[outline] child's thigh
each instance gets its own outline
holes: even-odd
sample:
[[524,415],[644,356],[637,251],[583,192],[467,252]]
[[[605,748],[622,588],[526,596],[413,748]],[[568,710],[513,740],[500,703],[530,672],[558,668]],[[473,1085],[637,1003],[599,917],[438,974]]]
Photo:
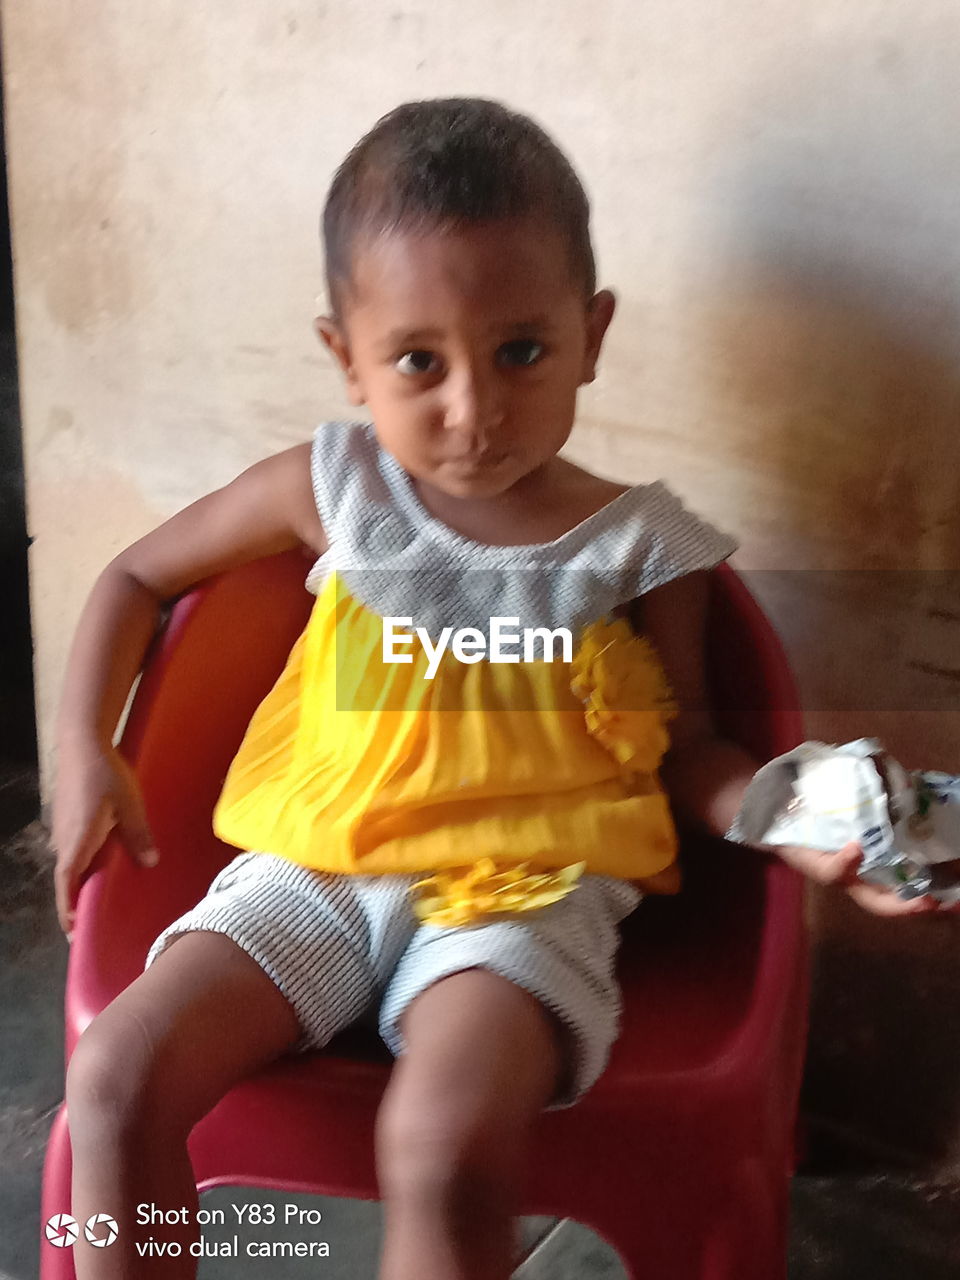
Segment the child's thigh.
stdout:
[[519,1154],[530,1123],[556,1092],[562,1056],[556,1019],[534,996],[513,982],[485,968],[471,968],[446,976],[423,990],[404,1011],[402,1022],[405,1049],[397,1061],[380,1120],[381,1142],[394,1150],[404,1149],[415,1159],[417,1152],[447,1149],[451,1160],[474,1154],[510,1166]]
[[[475,989],[478,981],[470,972],[488,975],[489,1001],[475,1010],[469,1003],[451,1013],[464,1044],[478,1043],[476,1062],[493,1072],[492,1058],[505,1051],[510,1025],[500,1034],[496,1018],[509,1015],[534,1047],[542,1045],[541,1027],[549,1027],[560,1062],[554,1090],[548,1101],[551,1109],[573,1105],[595,1082],[605,1066],[619,1028],[620,994],[615,969],[619,922],[636,906],[641,896],[633,886],[609,877],[585,875],[574,892],[552,904],[535,910],[466,927],[442,928],[423,925],[408,945],[385,994],[380,1014],[380,1032],[392,1051],[403,1059],[409,1046],[407,1028],[426,1021],[415,1013],[457,988],[446,985],[453,977],[463,976],[462,992]],[[505,1058],[504,1079],[525,1064]],[[434,1034],[444,1036],[455,1023],[441,1018]]]
[[218,933],[190,932],[177,937],[151,965],[95,1019],[77,1044],[68,1071],[68,1094],[72,1121],[92,1112],[110,1113],[118,1124],[153,1121],[188,1131],[234,1084],[291,1048],[300,1036],[299,1022],[289,1003],[257,963],[230,939]]
[[147,963],[152,966],[179,935],[200,931],[224,935],[255,960],[282,993],[295,1012],[301,1028],[300,1048],[323,1048],[335,1034],[370,1011],[418,924],[407,893],[414,876],[356,876],[320,873],[268,853],[243,853],[234,858],[215,878],[204,898],[163,931],[150,950]]

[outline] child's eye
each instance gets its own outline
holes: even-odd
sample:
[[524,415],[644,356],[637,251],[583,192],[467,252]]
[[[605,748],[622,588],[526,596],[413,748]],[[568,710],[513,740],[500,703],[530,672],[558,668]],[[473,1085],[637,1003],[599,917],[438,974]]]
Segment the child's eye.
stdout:
[[505,343],[498,349],[497,358],[499,363],[508,365],[524,367],[533,365],[544,355],[544,348],[542,344],[534,340],[526,339],[520,339]]
[[396,369],[401,373],[410,376],[435,372],[438,362],[434,354],[425,350],[414,350],[405,353],[399,357],[395,364]]

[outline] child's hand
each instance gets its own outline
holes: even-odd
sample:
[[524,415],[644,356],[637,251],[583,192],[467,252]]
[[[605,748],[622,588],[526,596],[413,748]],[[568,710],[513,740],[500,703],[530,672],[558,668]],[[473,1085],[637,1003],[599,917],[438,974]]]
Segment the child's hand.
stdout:
[[69,936],[74,926],[76,903],[83,875],[112,830],[116,828],[129,855],[142,866],[156,866],[158,857],[147,822],[138,784],[129,766],[116,751],[68,749],[61,750],[53,815],[52,843],[57,855],[54,875],[57,911],[61,927]]
[[794,845],[770,846],[771,850],[786,862],[811,879],[822,885],[841,887],[863,909],[873,914],[884,916],[902,916],[957,911],[960,907],[943,907],[937,899],[927,896],[910,900],[902,898],[893,890],[859,879],[857,873],[864,853],[857,842],[851,842],[835,853]]

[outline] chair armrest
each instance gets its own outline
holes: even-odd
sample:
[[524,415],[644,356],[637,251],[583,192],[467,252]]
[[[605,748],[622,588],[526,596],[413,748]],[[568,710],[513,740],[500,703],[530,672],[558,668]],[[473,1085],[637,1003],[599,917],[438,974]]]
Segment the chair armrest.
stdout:
[[139,780],[160,860],[155,869],[135,866],[115,834],[105,843],[81,889],[68,969],[66,999],[67,1055],[91,1019],[142,970],[147,948],[163,927],[202,896],[216,872],[233,851],[213,837],[210,817],[226,772],[256,706],[274,682],[308,616],[312,599],[303,586],[308,566],[303,554],[296,551],[256,561],[204,582],[178,600],[148,652],[119,746]]

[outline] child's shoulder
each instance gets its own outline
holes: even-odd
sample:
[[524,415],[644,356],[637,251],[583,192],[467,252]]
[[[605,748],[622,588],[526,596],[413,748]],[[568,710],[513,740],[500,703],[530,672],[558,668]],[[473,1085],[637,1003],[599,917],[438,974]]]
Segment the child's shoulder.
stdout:
[[639,486],[621,483],[601,477],[566,459],[556,458],[556,490],[559,501],[574,508],[583,508],[583,519],[601,510],[617,498]]
[[571,529],[584,525],[595,534],[608,530],[613,538],[618,528],[632,529],[636,535],[649,523],[650,514],[654,513],[663,497],[669,497],[669,492],[661,482],[647,483],[643,482],[625,483],[598,475],[579,465],[558,456],[551,481],[549,494],[543,509],[552,511],[561,524]]
[[483,537],[488,540],[535,544],[552,543],[583,528],[584,538],[589,530],[597,531],[596,521],[592,519],[637,487],[605,479],[568,460],[557,457],[542,472],[519,483],[512,492],[506,494],[498,507],[487,511],[484,518],[497,527],[487,530]]
[[285,517],[301,534],[305,534],[304,541],[312,544],[323,539],[322,527],[319,522],[312,479],[312,442],[306,441],[260,460],[239,479],[247,479],[246,491],[250,491],[255,487],[262,493],[264,501],[270,503],[277,512]]

